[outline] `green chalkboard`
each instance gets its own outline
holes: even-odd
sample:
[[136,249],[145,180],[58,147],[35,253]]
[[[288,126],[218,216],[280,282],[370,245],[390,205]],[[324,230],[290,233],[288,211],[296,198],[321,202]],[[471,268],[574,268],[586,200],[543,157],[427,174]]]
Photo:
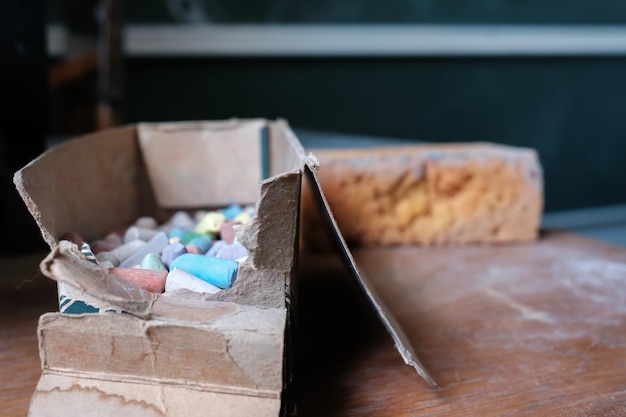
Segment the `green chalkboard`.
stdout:
[[[124,2],[127,22],[138,23],[328,23],[336,24],[371,23],[389,23],[516,24],[626,24],[626,1],[622,0],[428,0],[213,0],[134,0]],[[49,20],[63,20],[64,11],[73,0],[48,0]]]
[[285,117],[294,126],[326,131],[352,133],[430,142],[485,141],[535,148],[539,153],[544,169],[547,211],[626,203],[626,126],[624,119],[626,106],[626,58],[582,59],[478,59],[190,59],[177,62],[165,59],[137,59],[129,62],[127,75],[126,122],[144,121],[221,119],[231,117]]

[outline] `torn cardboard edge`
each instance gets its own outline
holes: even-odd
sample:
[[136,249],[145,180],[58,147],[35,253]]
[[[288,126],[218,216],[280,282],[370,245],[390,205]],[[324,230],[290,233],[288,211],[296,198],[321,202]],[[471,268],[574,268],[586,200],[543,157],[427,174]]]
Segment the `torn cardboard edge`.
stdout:
[[[256,203],[257,217],[236,231],[237,238],[249,250],[250,258],[240,267],[239,278],[232,288],[204,298],[208,301],[227,301],[265,307],[278,307],[284,303],[282,279],[292,273],[297,240],[293,238],[298,224],[300,184],[305,158],[304,150],[285,120],[231,119],[224,121],[155,123],[134,125],[106,130],[66,142],[44,153],[15,174],[13,182],[40,229],[43,237],[53,251],[41,265],[45,275],[55,280],[66,281],[73,287],[140,317],[149,317],[153,299],[148,295],[126,289],[123,285],[105,286],[106,272],[96,265],[86,263],[71,244],[61,245],[59,239],[63,232],[79,229],[84,238],[92,240],[132,222],[142,214],[161,217],[178,208],[164,208],[163,202],[153,200],[158,190],[171,200],[181,182],[190,184],[185,188],[194,200],[180,202],[182,206],[213,207],[225,202]],[[234,186],[224,188],[217,194],[195,193],[196,189],[203,188],[202,178],[207,176],[207,167],[213,170],[212,179],[226,175],[229,181],[242,166],[251,167],[253,174],[244,187],[235,186],[244,180],[238,177]],[[211,158],[187,164],[179,142],[179,134],[193,148],[212,148]],[[228,193],[246,188],[246,196]],[[179,163],[164,164],[167,158],[173,158]],[[47,178],[49,186],[42,187],[42,178]],[[196,156],[207,156],[200,152],[191,152]],[[256,160],[255,164],[243,163],[250,159]],[[270,176],[262,180],[261,171]],[[259,279],[243,279],[252,275]],[[236,164],[229,158],[234,155]]]
[[368,280],[360,271],[340,231],[324,194],[316,172],[319,168],[319,163],[313,154],[308,155],[305,166],[305,175],[308,180],[320,209],[324,212],[324,217],[327,221],[333,234],[339,245],[340,250],[347,267],[354,277],[383,324],[393,339],[396,348],[407,365],[412,366],[421,377],[431,386],[436,386],[436,383],[426,370],[419,360],[405,332]]
[[150,317],[153,304],[159,296],[129,283],[109,273],[103,268],[84,259],[80,250],[74,243],[62,240],[49,254],[40,264],[40,271],[49,278],[55,280],[60,284],[65,283],[87,295],[113,307],[145,319]]
[[[223,122],[184,122],[172,124],[133,125],[111,129],[74,139],[45,152],[14,175],[14,183],[52,251],[41,263],[42,273],[59,283],[59,304],[76,302],[92,308],[74,308],[74,314],[52,313],[41,317],[38,326],[42,374],[31,403],[30,416],[44,416],[52,409],[61,414],[74,414],[71,403],[95,408],[100,415],[135,415],[113,397],[129,398],[157,407],[159,414],[189,416],[208,407],[239,415],[278,415],[292,370],[285,367],[285,338],[290,332],[285,298],[289,293],[298,241],[299,200],[305,153],[285,120],[233,119]],[[243,180],[250,195],[238,203],[256,202],[256,218],[235,233],[251,254],[239,269],[238,278],[232,288],[213,295],[181,291],[157,295],[143,290],[114,276],[101,266],[87,261],[76,244],[59,239],[67,231],[78,231],[88,242],[133,223],[140,215],[151,215],[161,223],[180,207],[166,207],[154,194],[159,189],[171,195],[178,183],[155,180],[155,166],[149,163],[166,161],[179,133],[196,148],[212,147],[211,158],[184,167],[185,158],[174,164],[182,169],[173,173],[191,176],[188,186],[207,186],[201,176],[221,177],[237,183]],[[182,209],[211,208],[241,197],[222,189],[218,195],[196,194],[193,188],[186,189],[201,200],[180,201]],[[220,167],[240,169],[248,156],[254,155],[254,179],[239,178]],[[142,143],[142,126],[154,134]],[[179,393],[192,392],[185,403],[178,402]],[[115,412],[105,412],[109,399]],[[172,392],[166,403],[162,396],[164,391]],[[234,143],[222,136],[238,136]],[[91,390],[99,390],[98,396],[91,396]]]

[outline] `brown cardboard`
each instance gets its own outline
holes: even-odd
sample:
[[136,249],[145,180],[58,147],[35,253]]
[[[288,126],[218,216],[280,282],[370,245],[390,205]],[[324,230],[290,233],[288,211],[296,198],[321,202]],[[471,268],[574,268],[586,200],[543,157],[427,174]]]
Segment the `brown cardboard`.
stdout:
[[[102,308],[95,314],[48,313],[40,318],[38,332],[43,373],[32,400],[29,415],[33,417],[80,414],[146,416],[220,416],[224,415],[275,416],[288,410],[282,395],[292,374],[285,367],[292,314],[293,274],[296,268],[301,182],[303,172],[310,176],[347,260],[370,301],[390,332],[401,354],[423,377],[432,382],[415,357],[405,337],[369,284],[362,278],[328,209],[314,171],[317,167],[312,156],[308,157],[285,121],[235,120],[231,121],[143,124],[104,131],[65,143],[45,153],[15,174],[14,182],[52,251],[41,263],[42,273],[83,298],[93,300]],[[256,201],[256,215],[250,223],[236,230],[237,238],[251,253],[241,267],[233,287],[215,294],[200,294],[182,291],[155,295],[108,275],[106,270],[84,258],[75,244],[59,240],[63,232],[76,231],[89,241],[132,223],[138,216],[151,215],[165,221],[173,209],[214,207],[234,202],[245,203]],[[208,178],[237,175],[244,162],[253,174],[239,176],[233,187],[221,188]],[[179,146],[183,143],[197,155],[183,161]]]
[[[15,175],[15,184],[52,251],[41,264],[42,273],[86,299],[97,300],[99,306],[126,313],[68,314],[52,313],[42,316],[38,327],[43,374],[33,398],[30,416],[65,415],[90,409],[97,415],[110,415],[105,409],[114,409],[116,414],[138,415],[139,409],[128,404],[141,404],[144,415],[278,415],[282,405],[284,344],[288,312],[285,301],[291,289],[291,275],[295,267],[301,179],[305,156],[301,146],[285,121],[233,120],[226,121],[155,124],[143,124],[104,131],[65,143],[41,155]],[[240,268],[234,287],[215,294],[180,292],[155,295],[110,276],[105,269],[84,259],[75,243],[59,240],[64,232],[75,231],[90,240],[125,227],[141,215],[151,215],[165,221],[173,209],[214,207],[232,203],[256,203],[257,216],[249,223],[236,231],[238,239],[249,249],[250,257]],[[225,184],[217,184],[216,179],[225,179]],[[188,154],[186,161],[175,160]],[[181,396],[190,400],[180,403]]]
[[412,366],[420,376],[432,386],[436,385],[435,381],[430,376],[417,357],[405,333],[367,278],[359,269],[340,231],[324,194],[318,177],[316,172],[319,168],[319,164],[314,156],[309,156],[305,170],[306,177],[311,187],[312,193],[320,206],[324,220],[328,222],[333,236],[339,244],[339,248],[342,256],[349,270],[355,277],[365,295],[394,341],[394,345],[407,365]]
[[89,135],[64,143],[45,153],[15,174],[14,181],[21,196],[37,223],[47,244],[52,248],[56,246],[62,233],[69,230],[79,231],[85,239],[91,240],[115,228],[132,223],[142,211],[140,193],[145,192],[150,193],[145,180],[142,176],[142,160],[136,140],[136,128],[131,126],[107,130]]
[[[139,143],[146,162],[149,177],[154,188],[158,204],[162,207],[195,207],[215,205],[228,205],[234,201],[249,204],[258,201],[258,184],[262,179],[262,141],[250,141],[249,137],[258,134],[265,125],[264,120],[255,120],[244,124],[235,121],[215,122],[180,123],[142,124],[138,125]],[[199,129],[203,134],[198,135]]]

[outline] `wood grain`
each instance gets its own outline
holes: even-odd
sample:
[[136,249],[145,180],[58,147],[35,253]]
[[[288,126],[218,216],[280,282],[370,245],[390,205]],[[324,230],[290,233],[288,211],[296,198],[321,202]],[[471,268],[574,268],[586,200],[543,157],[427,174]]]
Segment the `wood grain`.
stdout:
[[599,416],[626,416],[626,250],[563,233],[545,235],[538,244],[496,247],[363,249],[354,253],[360,266],[375,284],[409,336],[420,359],[438,384],[437,388],[430,388],[401,361],[389,338],[366,308],[355,308],[347,281],[338,263],[320,259],[304,260],[303,267],[311,279],[303,281],[301,292],[299,363],[299,409],[302,416]]
[[46,254],[35,254],[35,255],[7,258],[0,258],[2,276],[0,283],[0,415],[11,417],[24,417],[27,413],[29,401],[41,373],[40,367],[36,329],[39,315],[57,309],[56,296],[56,284],[38,273],[38,263]]
[[[626,416],[626,250],[564,233],[548,233],[536,244],[497,247],[361,249],[355,253],[362,270],[370,277],[407,332],[421,360],[439,385],[432,389],[402,362],[391,340],[338,260],[331,257],[303,257],[298,303],[297,382],[295,391],[300,416]],[[0,296],[0,408],[3,416],[24,416],[40,373],[35,329],[38,315],[56,309],[55,285],[40,277],[16,289],[22,279],[36,277],[37,258],[21,260],[23,272],[11,266],[14,284],[4,279]]]

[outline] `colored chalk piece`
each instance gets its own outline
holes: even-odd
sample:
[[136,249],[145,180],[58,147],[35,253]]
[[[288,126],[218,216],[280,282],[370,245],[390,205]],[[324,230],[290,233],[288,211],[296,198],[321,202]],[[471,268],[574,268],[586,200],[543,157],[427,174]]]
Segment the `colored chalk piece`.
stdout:
[[223,246],[227,245],[227,242],[226,242],[222,240],[217,240],[219,241],[215,241],[209,250],[206,254],[206,255],[211,257],[215,257],[218,252]]
[[147,269],[129,268],[114,267],[108,270],[110,274],[117,276],[135,285],[148,291],[158,293],[163,292],[165,288],[165,284],[168,272],[166,271],[159,271]]
[[158,225],[157,221],[152,217],[148,216],[143,216],[145,217],[139,217],[135,222],[134,226],[136,226],[140,228],[149,229],[156,229]]
[[233,260],[215,258],[202,255],[192,254],[188,253],[180,256],[170,264],[171,269],[179,268],[211,284],[223,289],[230,288],[235,280],[239,264]]
[[162,262],[169,268],[171,263],[178,257],[188,252],[183,244],[178,242],[174,243],[170,243],[167,247],[163,249],[161,257]]
[[96,255],[97,260],[101,263],[104,262],[111,262],[113,265],[118,266],[125,260],[134,253],[140,248],[144,246],[147,242],[140,240],[136,240],[122,245],[115,249],[107,252],[101,252]]
[[157,232],[159,233],[155,236],[144,245],[122,262],[120,263],[119,267],[131,267],[140,264],[145,256],[149,253],[161,253],[163,250],[169,243],[167,236],[164,232]]
[[220,230],[221,225],[226,221],[226,217],[221,213],[213,211],[208,213],[203,217],[195,228],[195,232],[205,234],[209,233],[212,234],[217,234]]
[[195,238],[189,242],[186,246],[189,252],[191,252],[190,247],[195,247],[199,249],[202,254],[205,254],[210,248],[212,243],[212,239],[207,235],[203,235]]
[[236,260],[243,257],[248,256],[248,252],[246,248],[241,244],[237,243],[238,244],[227,245],[223,246],[216,254],[216,258],[220,258],[232,260]]
[[167,231],[167,235],[169,239],[178,238],[178,239],[182,239],[183,237],[188,231],[182,228],[178,227],[173,227]]
[[203,210],[199,210],[195,211],[193,218],[195,220],[195,224],[196,223],[202,220],[203,216],[204,218],[208,212],[209,211]]
[[181,238],[181,242],[186,245],[190,243],[193,240],[200,237],[208,236],[208,235],[200,233],[189,231],[188,230]]
[[187,253],[197,254],[204,255],[205,253],[201,248],[191,245],[187,245],[186,248],[187,249]]
[[250,222],[252,218],[250,214],[246,212],[243,212],[233,219],[234,221],[245,225],[246,224]]
[[114,264],[108,261],[103,261],[101,262],[99,261],[100,266],[105,269],[109,269],[116,266]]
[[187,229],[193,228],[196,222],[192,218],[187,212],[182,211],[178,211],[173,215],[167,223],[171,227]]
[[235,233],[234,226],[238,224],[237,222],[229,220],[223,223],[220,229],[220,238],[225,241],[229,244],[233,244],[235,237]]
[[243,212],[243,208],[238,204],[233,204],[229,206],[218,211],[224,215],[226,219],[231,220],[232,220],[237,217],[237,216]]
[[161,232],[156,230],[134,226],[130,226],[126,231],[124,238],[125,243],[135,240],[139,239],[141,240],[148,241]]
[[244,212],[247,213],[252,219],[255,215],[256,211],[256,209],[254,205],[246,205],[248,206],[244,207]]
[[141,268],[155,270],[163,270],[167,271],[168,270],[157,253],[148,253],[143,259],[141,263]]
[[122,237],[116,233],[112,232],[112,233],[107,234],[103,240],[109,243],[115,243],[121,245],[124,243]]
[[174,290],[185,289],[200,293],[216,293],[222,290],[221,289],[179,268],[175,268],[168,274],[165,287],[165,292],[176,291]]

